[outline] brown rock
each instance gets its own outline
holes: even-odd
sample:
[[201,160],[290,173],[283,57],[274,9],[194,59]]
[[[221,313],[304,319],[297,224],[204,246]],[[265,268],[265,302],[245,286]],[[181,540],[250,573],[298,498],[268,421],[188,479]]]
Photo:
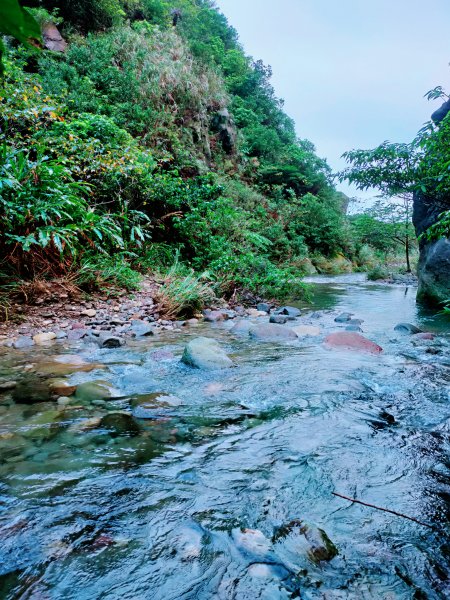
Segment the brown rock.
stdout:
[[42,28],[42,34],[45,47],[50,50],[57,52],[64,52],[67,46],[67,43],[61,35],[59,31],[56,26],[52,23],[45,23]]
[[325,344],[331,348],[338,349],[338,348],[364,352],[374,354],[380,354],[383,350],[380,346],[368,339],[358,333],[345,331],[340,331],[328,335],[325,340]]

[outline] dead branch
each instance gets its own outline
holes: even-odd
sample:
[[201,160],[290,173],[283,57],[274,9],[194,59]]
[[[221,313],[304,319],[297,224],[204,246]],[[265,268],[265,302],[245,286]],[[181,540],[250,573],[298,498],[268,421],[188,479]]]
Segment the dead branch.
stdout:
[[404,514],[390,509],[384,508],[349,497],[340,494],[332,491],[332,495],[339,497],[353,503],[356,503],[368,507],[404,518],[431,529],[436,529],[432,525],[422,522],[417,519],[413,517],[408,516]]

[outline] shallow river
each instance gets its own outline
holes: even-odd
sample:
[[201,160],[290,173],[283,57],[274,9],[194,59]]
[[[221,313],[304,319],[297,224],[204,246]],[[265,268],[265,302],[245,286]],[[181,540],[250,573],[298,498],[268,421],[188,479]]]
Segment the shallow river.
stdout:
[[[14,392],[0,395],[0,599],[134,599],[176,600],[213,599],[434,599],[450,597],[450,354],[449,319],[418,311],[413,288],[367,284],[361,275],[315,279],[313,304],[298,322],[320,326],[323,334],[286,344],[263,343],[230,334],[231,321],[216,325],[201,325],[181,334],[167,333],[114,350],[61,343],[34,351],[0,350],[0,378],[21,382]],[[333,320],[344,309],[363,319],[363,333],[385,349],[377,356],[327,349],[322,345],[324,334],[344,328]],[[185,342],[198,334],[217,338],[238,366],[221,372],[202,372],[179,363]],[[285,535],[288,525],[301,522],[324,530],[339,552],[331,560],[314,561],[306,550],[301,528]],[[65,408],[45,399],[46,378],[65,376],[80,389]],[[403,320],[439,334],[432,342],[397,334],[393,326]],[[333,491],[414,517],[431,527],[335,497]]]

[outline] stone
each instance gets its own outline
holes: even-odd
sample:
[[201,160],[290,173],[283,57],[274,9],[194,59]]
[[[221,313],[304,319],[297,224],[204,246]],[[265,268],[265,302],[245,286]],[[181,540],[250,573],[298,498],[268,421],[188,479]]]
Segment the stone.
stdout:
[[70,330],[67,335],[67,339],[71,341],[77,341],[82,339],[87,335],[87,331],[84,329],[78,329],[74,330]]
[[270,316],[269,322],[271,323],[280,324],[282,325],[288,322],[288,317],[284,315],[274,314]]
[[77,400],[90,402],[94,400],[102,399],[103,400],[111,398],[118,395],[116,390],[106,381],[90,381],[78,385],[76,389],[75,397]]
[[56,339],[63,339],[67,338],[67,332],[61,331],[62,330],[57,330],[56,332],[55,330]]
[[81,314],[82,316],[86,316],[92,318],[96,316],[97,312],[95,309],[86,309],[88,310],[84,310]]
[[336,349],[344,349],[365,352],[372,354],[380,354],[383,350],[380,346],[356,332],[339,331],[331,334],[326,337],[325,344],[330,347]]
[[226,319],[228,319],[228,315],[225,313],[221,311],[217,310],[212,310],[214,311],[205,311],[204,313],[204,317],[205,321],[209,322],[213,322],[222,321]]
[[231,334],[236,335],[248,335],[250,330],[254,325],[249,321],[245,319],[241,319],[236,322],[233,326],[230,331]]
[[415,339],[426,340],[433,340],[435,339],[435,335],[429,332],[420,332],[413,335],[414,340]]
[[121,411],[114,411],[116,412],[111,412],[101,418],[99,425],[100,428],[109,430],[115,436],[121,435],[134,436],[139,435],[140,431],[140,427],[133,417],[128,413]]
[[285,315],[289,317],[294,318],[300,317],[301,313],[300,309],[290,306],[284,306],[279,308],[276,312],[276,314],[283,315]]
[[58,398],[57,401],[58,406],[65,407],[70,404],[71,400],[70,397],[64,396],[62,396]]
[[157,393],[142,395],[132,401],[133,412],[132,413],[135,418],[140,419],[155,419],[161,414],[161,410],[166,410],[178,407],[182,405],[181,399],[175,396],[162,392],[157,392]]
[[131,326],[131,334],[136,337],[145,337],[154,335],[154,329],[148,322],[141,320],[133,320]]
[[363,331],[361,327],[359,325],[353,324],[349,324],[351,325],[347,325],[345,328],[346,331],[352,331],[361,333]]
[[69,384],[66,379],[57,379],[50,381],[49,386],[51,392],[56,396],[70,396],[76,393],[77,387],[78,386]]
[[270,540],[264,536],[262,532],[258,530],[244,528],[242,529],[236,529],[232,530],[232,538],[237,548],[243,553],[252,557],[257,557],[260,559],[270,559],[270,555],[272,554],[272,544]]
[[250,329],[249,333],[251,338],[263,341],[281,341],[296,340],[298,335],[291,329],[282,325],[269,323],[255,326]]
[[0,382],[0,393],[6,392],[12,390],[16,388],[18,384],[16,381],[8,381],[4,382]]
[[256,317],[267,316],[267,313],[264,311],[260,311],[254,308],[248,308],[247,311],[248,316],[252,317]]
[[293,327],[292,329],[298,337],[310,336],[314,336],[315,337],[320,335],[321,334],[321,330],[319,327],[310,325],[300,325],[302,326]]
[[56,339],[56,334],[53,332],[42,332],[44,333],[40,333],[33,336],[33,340],[35,344],[39,345],[43,345],[48,343]]
[[14,401],[18,404],[33,404],[43,402],[48,402],[50,399],[50,390],[47,382],[35,377],[30,377],[20,382],[13,390],[12,396]]
[[103,348],[109,348],[107,349],[117,348],[122,346],[124,342],[121,338],[115,336],[107,335],[102,335],[98,340],[99,345]]
[[186,346],[181,360],[186,364],[193,367],[206,370],[217,369],[223,369],[233,367],[233,362],[221,347],[217,341],[211,338],[200,337],[192,340]]
[[343,312],[334,319],[335,322],[340,323],[346,323],[350,321],[351,321],[352,315],[352,313],[344,312]]
[[52,51],[57,52],[64,52],[67,47],[67,43],[61,35],[58,29],[54,23],[48,22],[42,26],[42,35],[44,43],[45,48]]
[[324,562],[328,562],[338,555],[337,549],[324,530],[319,528],[314,525],[307,524],[300,520],[294,520],[278,529],[273,539],[274,546],[276,554],[281,558],[283,562],[295,570],[301,566],[298,561],[305,555],[312,563],[317,564]]
[[271,308],[271,306],[267,303],[259,303],[258,305],[257,303],[256,309],[261,312],[269,313]]
[[415,334],[422,333],[422,330],[410,323],[398,323],[394,328],[394,330],[400,333],[405,334],[411,334],[409,335]]
[[25,336],[19,336],[13,343],[13,347],[17,349],[21,349],[28,348],[34,345],[35,343],[31,337]]
[[199,321],[199,319],[195,318],[190,318],[192,319],[188,319],[185,323],[185,325],[193,326],[198,325]]

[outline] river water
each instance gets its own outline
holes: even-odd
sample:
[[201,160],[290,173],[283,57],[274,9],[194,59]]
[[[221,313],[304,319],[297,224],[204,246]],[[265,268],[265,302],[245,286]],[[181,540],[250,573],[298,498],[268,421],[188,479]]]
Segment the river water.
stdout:
[[[21,381],[13,401],[8,393],[0,397],[0,599],[132,599],[179,600],[210,599],[438,599],[450,597],[450,551],[449,528],[450,488],[450,353],[449,320],[417,309],[414,288],[368,284],[361,275],[313,278],[314,301],[298,322],[320,326],[322,335],[286,344],[263,343],[230,334],[231,323],[198,326],[182,334],[168,333],[113,350],[62,344],[25,352],[6,350],[0,356],[0,377]],[[342,328],[333,318],[344,309],[363,320],[363,333],[385,349],[377,356],[325,349],[323,335]],[[225,371],[205,373],[179,363],[185,342],[201,334],[218,339],[238,366]],[[276,533],[286,524],[299,521],[324,530],[339,552],[333,559],[317,562],[304,552],[301,533],[280,540]],[[64,408],[51,401],[35,402],[48,377],[63,376],[83,390]],[[397,322],[407,321],[440,335],[434,341],[416,340],[393,331]],[[408,515],[434,528],[332,496],[333,491]],[[138,407],[142,398],[147,402],[144,412]],[[132,410],[137,418],[132,425],[128,415]],[[112,410],[112,421],[101,421]]]

